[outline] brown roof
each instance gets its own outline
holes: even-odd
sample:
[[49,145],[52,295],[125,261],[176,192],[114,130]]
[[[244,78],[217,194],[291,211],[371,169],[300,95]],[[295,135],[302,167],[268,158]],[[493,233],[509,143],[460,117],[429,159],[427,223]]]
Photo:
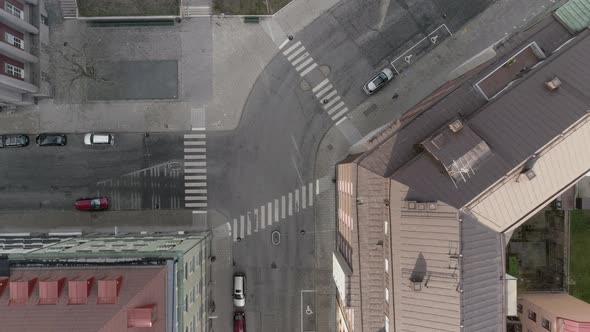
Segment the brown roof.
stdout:
[[[32,280],[36,278],[41,281],[31,289],[31,296],[22,304],[9,304],[11,289],[7,289],[0,294],[0,314],[3,332],[36,332],[40,331],[53,332],[73,331],[78,332],[92,331],[117,332],[128,331],[127,310],[148,305],[156,305],[156,318],[151,328],[145,328],[141,331],[164,331],[166,318],[166,266],[124,268],[118,267],[77,268],[62,267],[58,268],[11,268],[11,280]],[[99,293],[96,280],[111,279],[121,276],[118,303],[108,304],[97,303]],[[57,300],[40,300],[44,298],[53,298],[61,279],[78,280],[74,283],[65,283],[64,290],[58,295]],[[83,304],[68,304],[71,285],[77,286],[74,292],[79,299],[76,303],[86,302]],[[88,294],[86,286],[93,277]]]

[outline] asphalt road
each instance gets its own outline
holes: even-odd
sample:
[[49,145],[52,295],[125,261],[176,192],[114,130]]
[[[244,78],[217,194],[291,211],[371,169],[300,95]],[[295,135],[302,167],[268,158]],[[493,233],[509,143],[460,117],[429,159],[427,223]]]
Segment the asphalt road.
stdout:
[[[345,0],[296,35],[294,40],[271,61],[257,81],[249,97],[238,128],[231,132],[215,132],[208,134],[208,168],[209,208],[220,212],[228,217],[235,241],[233,246],[234,272],[243,272],[248,276],[246,313],[248,330],[263,331],[324,331],[326,326],[317,326],[317,315],[332,315],[334,308],[315,308],[315,302],[331,303],[314,293],[318,288],[318,268],[331,264],[328,260],[316,261],[317,257],[331,257],[330,252],[317,252],[315,244],[319,241],[331,241],[334,234],[329,232],[315,232],[316,221],[310,207],[283,216],[283,196],[289,202],[296,194],[302,203],[302,186],[315,185],[314,170],[317,148],[323,134],[339,120],[332,117],[342,109],[329,115],[322,98],[339,98],[348,109],[353,109],[368,98],[362,91],[362,85],[385,65],[443,23],[456,29],[492,2],[488,0],[476,1],[466,9],[463,2],[451,0],[435,4],[429,1],[392,1],[384,9],[376,2]],[[327,78],[333,87],[320,99],[312,89]],[[275,247],[271,242],[271,232],[278,229],[282,235],[282,243]],[[309,53],[313,61],[297,60],[300,55],[289,57],[303,46],[299,54]],[[314,65],[303,79],[298,73]],[[286,55],[282,53],[297,42],[300,43]],[[358,131],[351,139],[360,138]]]
[[150,134],[146,138],[143,133],[115,134],[115,144],[107,146],[84,146],[82,134],[68,134],[68,144],[63,147],[40,147],[35,145],[35,135],[30,136],[31,144],[27,147],[0,150],[0,162],[3,166],[0,171],[0,210],[64,210],[73,209],[73,203],[76,198],[102,195],[110,198],[112,210],[165,209],[184,207],[184,185],[181,163],[183,159],[183,134]]

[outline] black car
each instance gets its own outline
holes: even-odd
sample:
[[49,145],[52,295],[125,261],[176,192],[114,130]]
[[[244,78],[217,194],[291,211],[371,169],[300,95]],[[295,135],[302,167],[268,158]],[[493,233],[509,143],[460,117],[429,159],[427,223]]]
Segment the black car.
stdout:
[[65,134],[52,134],[46,133],[48,134],[41,134],[37,136],[36,141],[37,145],[40,146],[65,146],[67,143],[67,138]]
[[29,138],[27,135],[23,134],[8,134],[6,135],[1,135],[0,138],[0,148],[9,147],[23,147],[28,146],[29,142]]

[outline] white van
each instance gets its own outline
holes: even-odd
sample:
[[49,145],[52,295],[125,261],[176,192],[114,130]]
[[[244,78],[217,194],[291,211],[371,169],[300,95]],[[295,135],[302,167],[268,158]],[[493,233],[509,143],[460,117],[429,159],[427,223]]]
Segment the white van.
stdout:
[[246,282],[245,275],[241,273],[236,273],[233,278],[234,282],[233,291],[233,300],[234,306],[239,307],[244,307],[245,303],[245,286]]
[[84,144],[87,145],[99,145],[110,144],[114,144],[114,137],[112,134],[100,133],[89,133],[85,135],[84,140]]

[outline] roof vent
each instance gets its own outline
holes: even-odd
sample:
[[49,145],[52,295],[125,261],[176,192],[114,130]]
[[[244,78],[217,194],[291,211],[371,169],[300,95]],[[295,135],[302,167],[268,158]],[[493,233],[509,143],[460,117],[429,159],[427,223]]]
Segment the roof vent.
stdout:
[[558,77],[554,77],[552,80],[545,82],[545,87],[550,91],[554,91],[558,89],[561,85],[562,84],[559,78]]
[[429,203],[428,206],[429,210],[436,210],[437,206],[437,204],[435,203]]
[[408,201],[407,203],[407,207],[408,209],[415,210],[417,207],[417,202],[413,201]]
[[459,132],[463,127],[463,123],[459,120],[455,120],[450,124],[449,125],[450,130],[454,132],[455,133]]
[[26,304],[31,295],[36,282],[38,278],[34,278],[29,280],[21,279],[14,280],[9,282],[10,294],[9,304]]
[[418,210],[425,210],[426,208],[426,204],[422,203],[419,203],[417,204]]
[[114,278],[107,278],[98,280],[98,293],[97,304],[116,304],[118,301],[118,297],[121,285],[122,280],[121,276]]
[[156,304],[149,305],[135,308],[128,309],[127,314],[127,324],[128,328],[133,328],[152,327],[154,322],[156,321]]
[[88,277],[84,279],[68,280],[68,299],[67,304],[87,304],[88,298],[94,279],[94,277]]
[[66,278],[62,278],[58,280],[45,279],[39,282],[39,296],[37,304],[44,305],[53,305],[57,304],[63,288]]

